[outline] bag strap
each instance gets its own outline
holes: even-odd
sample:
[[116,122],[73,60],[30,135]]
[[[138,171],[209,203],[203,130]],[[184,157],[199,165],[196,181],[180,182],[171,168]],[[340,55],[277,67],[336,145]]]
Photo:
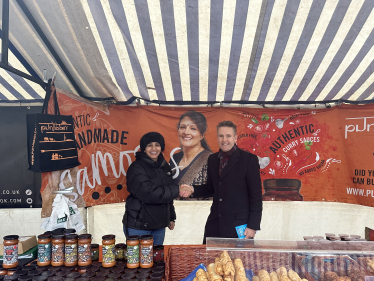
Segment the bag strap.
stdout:
[[[60,113],[57,98],[56,89],[54,86],[54,82],[52,82],[52,79],[49,79],[46,88],[46,93],[44,101],[42,110],[42,114],[48,114],[48,106],[51,96],[52,95],[53,95],[54,103],[54,109],[55,115],[60,115]],[[52,91],[53,88],[53,93]]]

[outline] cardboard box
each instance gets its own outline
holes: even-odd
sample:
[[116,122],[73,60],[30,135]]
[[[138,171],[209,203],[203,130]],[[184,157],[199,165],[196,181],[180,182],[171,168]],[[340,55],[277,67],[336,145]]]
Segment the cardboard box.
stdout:
[[[19,237],[18,250],[18,254],[22,254],[29,250],[37,245],[37,241],[36,236],[21,236]],[[4,250],[3,247],[3,243],[1,243],[0,246],[0,255],[2,255]]]

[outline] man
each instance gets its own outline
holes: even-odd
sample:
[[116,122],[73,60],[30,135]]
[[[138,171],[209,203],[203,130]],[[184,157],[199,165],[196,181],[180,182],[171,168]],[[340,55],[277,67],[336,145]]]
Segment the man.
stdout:
[[206,237],[215,237],[238,238],[235,226],[247,224],[244,234],[246,238],[254,238],[256,230],[260,230],[260,226],[262,211],[262,191],[258,160],[257,156],[239,149],[236,144],[237,138],[236,125],[230,121],[221,121],[217,127],[217,139],[220,149],[220,151],[209,156],[208,161],[208,175],[207,184],[190,186],[186,185],[181,186],[180,196],[186,197],[191,196],[196,198],[213,196],[213,202],[210,214],[206,223],[203,243],[206,244]]

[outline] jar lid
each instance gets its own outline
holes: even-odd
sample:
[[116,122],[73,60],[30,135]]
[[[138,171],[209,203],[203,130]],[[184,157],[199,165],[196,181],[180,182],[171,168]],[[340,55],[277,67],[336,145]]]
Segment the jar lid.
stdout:
[[116,273],[120,273],[124,272],[124,268],[122,267],[113,267],[109,270],[111,270],[111,272]]
[[7,235],[9,236],[4,236],[3,239],[6,240],[15,240],[19,238],[19,236],[17,235]]
[[119,243],[114,246],[119,248],[120,247],[124,248],[122,247],[126,247],[128,246],[124,243]]
[[65,229],[63,232],[65,235],[68,234],[76,233],[76,230],[74,229]]
[[338,234],[339,237],[349,237],[349,235],[345,234]]
[[72,272],[68,274],[65,276],[68,278],[76,278],[81,276],[82,275],[78,272]]
[[91,244],[91,249],[95,248],[99,248],[99,244]]
[[21,281],[31,281],[33,278],[33,276],[25,275],[23,276],[18,277],[18,280]]
[[17,270],[15,273],[19,276],[23,276],[28,274],[28,271],[26,270],[19,269],[21,270]]
[[38,234],[38,239],[47,239],[52,237],[52,235],[50,234],[40,234],[39,236]]
[[65,239],[77,239],[78,237],[78,235],[76,234],[65,234]]
[[52,234],[52,239],[63,239],[66,237],[62,234]]
[[110,234],[102,236],[102,239],[105,240],[110,240],[115,239],[115,235],[113,234]]
[[17,275],[9,275],[11,276],[7,275],[9,276],[4,277],[4,281],[7,280],[17,280],[18,279]]
[[42,273],[38,270],[32,270],[28,272],[28,275],[35,276],[37,276],[41,274]]
[[34,281],[44,281],[48,279],[48,277],[46,276],[39,276],[35,277],[31,280]]
[[13,271],[22,270],[22,266],[18,265],[18,266],[11,268],[6,269],[9,271]]
[[152,240],[153,239],[153,235],[142,235],[140,238],[140,240]]
[[152,273],[150,277],[153,278],[161,278],[165,275],[163,273],[155,272],[156,273]]
[[96,277],[92,277],[91,280],[92,281],[105,281],[105,277],[101,277],[97,276]]
[[142,272],[140,273],[139,273],[135,276],[138,278],[146,278],[150,276],[149,271],[148,273],[146,272]]
[[51,277],[50,277],[46,280],[51,281],[62,281],[64,278],[60,276],[53,276]]
[[137,235],[131,235],[127,237],[127,240],[139,240],[139,236]]
[[126,272],[120,276],[122,277],[120,278],[125,279],[131,279],[135,277],[135,273],[127,272]]
[[86,277],[90,278],[96,276],[96,272],[88,271],[86,272],[81,275],[82,277]]
[[267,179],[263,181],[263,184],[264,188],[276,188],[283,187],[296,188],[300,188],[301,186],[301,181],[297,179]]
[[66,272],[70,272],[74,271],[76,267],[74,266],[61,266],[61,270]]
[[74,280],[77,281],[88,281],[91,279],[86,277],[81,277]]
[[107,277],[116,279],[119,278],[121,275],[121,273],[117,273],[113,272],[107,275],[109,276]]
[[82,234],[78,236],[78,239],[91,239],[92,237],[92,235],[90,234]]
[[22,269],[25,270],[29,271],[37,269],[36,268],[36,266],[30,265],[25,265],[27,266],[23,266]]
[[164,246],[162,245],[155,245],[154,248],[154,250],[163,250],[164,248]]
[[330,237],[331,236],[335,236],[335,234],[331,233],[325,233],[325,236]]
[[93,264],[90,264],[85,266],[80,266],[79,265],[78,270],[81,269],[87,269],[93,266],[91,265]]

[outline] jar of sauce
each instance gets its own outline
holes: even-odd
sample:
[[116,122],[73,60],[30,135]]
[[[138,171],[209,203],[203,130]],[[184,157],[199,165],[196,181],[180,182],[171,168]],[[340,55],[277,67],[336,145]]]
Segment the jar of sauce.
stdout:
[[149,268],[153,266],[153,236],[151,235],[144,235],[140,237],[140,267],[143,268]]
[[135,235],[131,235],[133,236],[128,236],[127,239],[126,243],[127,245],[127,267],[130,268],[138,268],[140,264],[139,259],[139,236]]
[[91,260],[93,261],[97,261],[99,258],[99,244],[91,244]]
[[124,258],[124,247],[127,246],[123,243],[120,243],[115,245],[115,250],[116,260],[118,261],[122,261]]
[[301,181],[296,179],[268,179],[263,181],[263,184],[265,192],[262,196],[262,201],[303,201],[303,197],[300,193],[301,185]]
[[112,267],[116,265],[115,254],[115,235],[109,234],[111,235],[106,235],[102,236],[102,266],[105,267]]
[[153,259],[155,263],[162,262],[164,261],[164,246],[160,245],[156,246],[154,246],[153,253],[154,251],[153,258]]
[[18,247],[19,239],[18,241],[19,236],[17,235],[9,235],[3,237],[4,241],[3,242],[4,253],[3,254],[3,265],[1,265],[5,268],[12,268],[17,267],[18,263]]
[[88,265],[86,266],[79,266],[78,268],[78,272],[81,274],[83,274],[87,272],[91,266],[92,265]]
[[47,266],[51,264],[51,259],[52,249],[51,251],[52,243],[51,234],[42,234],[38,236],[38,258],[37,265],[40,266]]
[[74,229],[64,229],[63,232],[64,235],[67,235],[76,233],[76,230]]
[[78,235],[76,234],[67,234],[69,235],[65,235],[65,252],[64,265],[67,266],[76,266],[78,262],[77,258],[78,256]]
[[52,252],[51,265],[54,266],[62,266],[64,263],[64,246],[65,238],[63,234],[59,234],[55,235],[52,235]]
[[87,266],[91,264],[92,263],[91,254],[91,246],[92,238],[91,234],[83,234],[78,236],[78,265],[81,266]]

